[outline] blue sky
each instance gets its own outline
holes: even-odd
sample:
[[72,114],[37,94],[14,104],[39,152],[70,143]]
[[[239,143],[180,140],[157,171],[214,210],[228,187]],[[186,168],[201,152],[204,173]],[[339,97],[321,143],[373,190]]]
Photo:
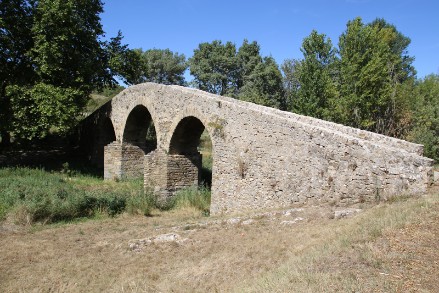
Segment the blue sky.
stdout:
[[104,12],[101,16],[104,29],[108,37],[115,36],[120,28],[125,38],[124,42],[131,48],[141,48],[145,50],[153,48],[168,49],[190,57],[201,42],[210,42],[214,40],[231,41],[239,47],[245,38],[259,42],[263,56],[272,55],[280,65],[287,58],[303,58],[300,49],[302,40],[314,29],[330,37],[334,45],[338,45],[338,38],[345,30],[347,21],[359,16],[367,23],[379,17],[396,26],[399,31],[410,38],[409,54],[415,57],[414,65],[420,78],[432,73],[439,74],[439,0],[306,0],[298,1],[276,0],[265,1],[247,0],[227,0],[223,1],[199,0],[104,0]]

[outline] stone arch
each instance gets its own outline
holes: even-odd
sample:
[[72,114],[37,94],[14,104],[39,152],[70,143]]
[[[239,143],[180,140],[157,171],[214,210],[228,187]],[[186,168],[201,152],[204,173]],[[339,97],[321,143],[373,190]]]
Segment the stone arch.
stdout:
[[[181,188],[193,185],[198,185],[202,183],[210,188],[212,184],[213,143],[213,139],[208,130],[200,119],[195,116],[189,115],[180,119],[172,129],[168,147],[169,162],[176,162],[175,164],[180,169],[170,168],[167,175],[175,177],[168,180],[179,182]],[[210,146],[210,154],[202,153],[200,142],[203,133]],[[209,167],[206,167],[205,160],[209,160]]]
[[102,124],[101,133],[101,139],[102,143],[104,146],[116,140],[116,136],[115,131],[112,120],[108,117],[106,117],[103,122]]
[[155,126],[151,115],[148,109],[143,105],[136,105],[130,112],[126,120],[122,138],[122,143],[128,144],[139,147],[146,154],[153,150],[157,148],[157,142]]
[[104,167],[104,147],[109,144],[115,141],[116,140],[116,136],[115,131],[112,120],[109,117],[105,117],[102,121],[99,128],[98,142],[98,146],[97,151],[98,153],[96,157],[98,161],[96,162],[99,169]]
[[105,163],[104,178],[110,179],[114,177],[119,178],[131,178],[142,177],[144,173],[144,156],[157,148],[157,141],[154,123],[152,116],[147,107],[142,104],[136,104],[129,112],[124,123],[122,135],[119,136],[119,140],[107,146],[105,152]]
[[180,121],[174,130],[170,140],[169,149],[169,154],[182,154],[180,155],[198,153],[197,147],[198,147],[201,135],[205,129],[204,124],[197,118],[193,116],[187,116],[180,120]]

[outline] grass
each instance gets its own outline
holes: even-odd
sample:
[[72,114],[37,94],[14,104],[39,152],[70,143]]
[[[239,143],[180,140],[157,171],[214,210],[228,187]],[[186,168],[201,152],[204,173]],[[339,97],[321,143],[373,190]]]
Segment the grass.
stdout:
[[[239,292],[399,292],[406,291],[402,276],[389,280],[381,276],[395,276],[390,273],[406,256],[397,255],[397,257],[388,255],[387,247],[382,244],[390,234],[397,234],[403,229],[412,225],[415,226],[424,221],[423,217],[432,216],[438,218],[439,214],[438,208],[439,198],[437,195],[429,198],[407,199],[377,206],[353,219],[332,223],[324,230],[318,231],[319,237],[325,241],[312,241],[312,247],[307,248],[305,253],[296,253],[289,255],[288,260],[278,267],[271,270],[241,287]],[[432,236],[430,246],[436,251],[434,242],[437,236]],[[419,239],[414,235],[412,242],[416,243]],[[412,276],[420,279],[422,276]],[[312,229],[309,233],[316,233]],[[404,248],[402,254],[407,252]],[[434,274],[439,273],[437,269]]]
[[[6,168],[0,169],[0,221],[9,218],[15,223],[24,224],[67,222],[82,218],[113,217],[125,212],[132,214],[139,214],[147,216],[151,216],[154,209],[160,208],[151,192],[144,192],[142,179],[121,181],[121,182],[104,181],[96,177],[83,175],[70,171],[67,166],[60,172],[48,172],[42,169],[22,168]],[[210,192],[204,189],[190,188],[182,191],[166,206],[167,210],[184,206],[193,206],[204,214],[208,213],[210,202]]]
[[[354,217],[337,220],[326,216],[328,207],[309,207],[289,215],[255,217],[251,224],[238,223],[228,224],[230,219],[221,217],[207,218],[193,217],[189,210],[177,209],[151,217],[127,215],[96,221],[92,220],[68,225],[50,226],[46,228],[29,231],[22,227],[18,233],[0,229],[0,264],[0,278],[2,282],[2,292],[260,292],[438,292],[437,276],[439,272],[437,242],[439,235],[439,196],[432,195],[427,197],[409,198],[389,203],[383,203],[365,210]],[[130,251],[129,244],[132,240],[149,238],[168,233],[178,234],[183,242],[157,243],[144,246],[140,251]],[[283,220],[291,220],[301,216],[305,219],[293,225],[282,225]]]

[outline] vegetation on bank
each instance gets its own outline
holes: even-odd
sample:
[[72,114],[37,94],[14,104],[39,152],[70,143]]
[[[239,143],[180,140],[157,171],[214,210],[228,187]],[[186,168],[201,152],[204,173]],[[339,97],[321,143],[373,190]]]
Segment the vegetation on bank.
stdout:
[[193,207],[197,209],[203,214],[208,214],[210,205],[210,191],[205,188],[190,188],[181,191],[167,202],[158,202],[151,192],[145,192],[143,188],[143,180],[139,179],[116,182],[104,181],[100,178],[90,176],[46,171],[41,169],[21,168],[2,168],[0,172],[0,220],[10,219],[19,224],[50,223],[75,220],[80,218],[113,217],[121,213],[138,214],[151,216],[154,210],[169,210],[184,207]]

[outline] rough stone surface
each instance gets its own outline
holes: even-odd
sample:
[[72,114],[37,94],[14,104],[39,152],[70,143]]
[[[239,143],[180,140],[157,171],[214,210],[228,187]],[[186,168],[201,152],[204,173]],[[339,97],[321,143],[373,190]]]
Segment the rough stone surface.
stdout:
[[334,218],[336,219],[345,218],[351,216],[360,212],[361,212],[361,209],[355,209],[352,208],[348,209],[338,210],[334,212]]
[[[102,113],[98,111],[93,115],[110,118],[114,129],[115,141],[105,148],[105,179],[134,176],[143,170],[146,186],[150,186],[160,194],[167,196],[180,187],[196,183],[199,163],[195,146],[204,126],[210,134],[213,150],[211,214],[217,214],[259,209],[286,207],[295,204],[336,203],[340,205],[374,201],[403,194],[422,194],[433,181],[433,161],[422,156],[423,146],[373,133],[233,99],[218,96],[194,89],[146,83],[128,88],[103,107]],[[139,107],[147,110],[148,117],[154,124],[157,137],[156,150],[148,154],[140,146],[136,149],[126,146],[130,141],[124,141],[124,129],[134,129],[129,116],[134,109],[138,120]],[[97,126],[105,124],[97,122]],[[92,155],[100,154],[95,151]]]

